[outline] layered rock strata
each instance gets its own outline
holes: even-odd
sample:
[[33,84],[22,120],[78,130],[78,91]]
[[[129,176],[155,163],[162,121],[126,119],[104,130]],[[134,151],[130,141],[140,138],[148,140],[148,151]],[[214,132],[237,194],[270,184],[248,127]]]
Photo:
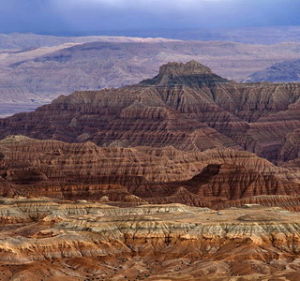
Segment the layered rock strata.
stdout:
[[52,104],[41,107],[34,112],[18,114],[12,117],[0,120],[0,137],[18,134],[41,139],[56,139],[69,142],[80,142],[91,141],[101,146],[131,147],[140,146],[163,147],[171,145],[180,150],[193,151],[201,151],[214,148],[233,148],[244,149],[275,162],[295,159],[299,151],[298,146],[292,141],[292,136],[296,135],[300,125],[300,112],[299,107],[300,87],[297,83],[281,84],[259,83],[236,83],[225,79],[215,74],[208,68],[194,61],[185,64],[179,63],[170,63],[162,66],[158,75],[152,79],[144,80],[139,84],[116,89],[106,89],[99,91],[76,92],[69,96],[62,96],[56,99]]
[[300,223],[298,214],[278,208],[265,208],[258,205],[245,205],[239,209],[234,208],[218,211],[202,208],[189,207],[181,204],[161,205],[146,205],[134,208],[120,208],[83,201],[77,203],[65,201],[52,201],[46,198],[17,198],[15,199],[2,199],[0,209],[0,221],[2,230],[0,234],[0,277],[2,281],[17,280],[47,281],[60,280],[76,281],[91,280],[225,280],[296,280],[300,273],[299,255],[300,247]]
[[259,196],[269,196],[270,200],[262,200],[258,202],[264,205],[271,206],[276,204],[289,209],[297,209],[299,205],[300,185],[300,177],[299,170],[294,167],[280,168],[252,153],[230,149],[213,149],[202,152],[188,152],[180,151],[172,147],[160,148],[138,147],[132,148],[110,147],[100,147],[91,142],[71,144],[52,140],[37,140],[22,136],[11,136],[0,141],[1,158],[0,163],[0,191],[3,196],[47,196],[55,198],[76,199],[90,199],[120,205],[140,205],[146,202],[157,203],[170,203],[177,202],[197,206],[203,206],[219,208],[226,206],[237,206],[241,204],[239,200],[244,200],[248,203],[257,202]]

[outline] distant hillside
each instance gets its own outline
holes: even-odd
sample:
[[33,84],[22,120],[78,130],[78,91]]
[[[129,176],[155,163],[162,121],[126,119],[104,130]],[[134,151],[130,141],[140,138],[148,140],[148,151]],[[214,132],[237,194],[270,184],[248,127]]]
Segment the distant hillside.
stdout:
[[228,79],[237,81],[244,80],[251,74],[269,66],[274,62],[289,59],[300,59],[300,43],[294,43],[274,45],[249,45],[237,43],[223,42],[177,41],[153,41],[149,40],[144,42],[103,42],[99,41],[81,44],[77,43],[67,43],[55,46],[39,48],[27,51],[13,52],[0,51],[0,103],[48,102],[58,95],[71,93],[76,90],[90,90],[123,86],[136,83],[155,74],[156,69],[162,64],[171,61],[179,61],[184,62],[194,59],[202,62],[210,67],[218,74]]
[[79,43],[97,41],[104,41],[106,40],[111,42],[113,37],[115,41],[134,40],[133,37],[140,39],[150,37],[170,38],[180,40],[218,41],[227,41],[244,43],[249,44],[276,44],[286,42],[300,42],[300,26],[270,26],[266,27],[255,27],[233,28],[227,28],[201,29],[197,28],[193,29],[185,29],[179,30],[165,29],[142,31],[120,31],[108,32],[108,36],[93,35],[87,34],[87,36],[58,36],[50,35],[28,34],[17,33],[5,34],[0,34],[0,49],[22,49],[37,48],[47,46],[54,46],[60,44],[71,42],[75,43]]
[[262,82],[266,81],[271,82],[300,82],[300,61],[299,59],[297,60],[287,61],[280,63],[275,64],[268,68],[262,71],[257,72],[249,76],[250,77],[246,81],[253,82]]
[[[216,73],[230,80],[241,81],[246,79],[252,74],[263,70],[275,63],[300,59],[300,43],[285,43],[273,45],[258,45],[216,41],[186,41],[157,38],[112,37],[104,36],[78,37],[66,37],[46,36],[31,34],[13,34],[5,35],[1,34],[0,42],[0,116],[12,114],[21,109],[26,111],[43,104],[48,103],[56,97],[62,94],[69,94],[76,90],[93,90],[116,87],[137,83],[145,78],[153,76],[157,68],[162,64],[172,61],[186,62],[190,60],[197,60],[209,66]],[[15,109],[12,105],[7,107],[8,104],[18,104]]]
[[[250,44],[276,44],[286,42],[300,42],[300,26],[269,26],[267,27],[253,27],[235,28],[204,30],[195,29],[193,30],[169,31],[160,31],[156,33],[150,32],[147,34],[150,36],[158,36],[170,38],[174,38],[184,40],[206,40],[227,41],[238,42]],[[136,34],[138,37],[139,33]]]
[[63,36],[43,35],[28,33],[19,33],[1,34],[0,32],[0,49],[7,49],[5,50],[14,49],[23,50],[34,49],[44,47],[51,47],[67,43],[82,43],[98,41],[105,42],[149,42],[170,41],[169,39],[159,38],[141,38],[137,37],[117,36],[80,36],[76,37],[72,36]]

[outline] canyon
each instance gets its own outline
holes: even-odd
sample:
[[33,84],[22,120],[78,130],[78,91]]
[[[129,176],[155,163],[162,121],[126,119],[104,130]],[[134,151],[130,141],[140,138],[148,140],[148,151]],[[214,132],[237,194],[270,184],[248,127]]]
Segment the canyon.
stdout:
[[213,72],[209,67],[193,60],[185,63],[170,62],[161,66],[157,75],[133,85],[99,90],[77,91],[68,96],[63,95],[29,113],[20,113],[0,120],[0,281],[28,281],[82,281],[113,280],[245,281],[256,280],[297,281],[300,275],[299,253],[300,249],[300,83],[238,83]]
[[45,196],[69,200],[92,199],[103,200],[117,206],[136,205],[144,203],[178,203],[218,209],[250,203],[257,203],[267,206],[278,206],[295,211],[299,210],[300,174],[299,164],[300,86],[296,83],[283,84],[259,83],[237,83],[223,78],[215,74],[207,67],[195,61],[184,63],[169,63],[161,66],[158,75],[132,86],[96,91],[78,91],[68,96],[61,96],[48,105],[43,106],[31,113],[22,113],[0,120],[1,176],[1,194],[13,196]]

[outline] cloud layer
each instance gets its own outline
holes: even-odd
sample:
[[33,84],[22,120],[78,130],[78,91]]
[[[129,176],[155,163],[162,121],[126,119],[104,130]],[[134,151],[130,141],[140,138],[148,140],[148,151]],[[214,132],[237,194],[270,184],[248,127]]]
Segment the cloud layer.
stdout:
[[133,30],[142,30],[177,29],[195,28],[206,29],[215,27],[220,28],[251,26],[296,25],[300,25],[300,18],[297,14],[300,10],[300,1],[296,0],[3,0],[0,6],[0,32],[33,32],[58,34],[79,33],[98,33],[116,30],[124,31]]

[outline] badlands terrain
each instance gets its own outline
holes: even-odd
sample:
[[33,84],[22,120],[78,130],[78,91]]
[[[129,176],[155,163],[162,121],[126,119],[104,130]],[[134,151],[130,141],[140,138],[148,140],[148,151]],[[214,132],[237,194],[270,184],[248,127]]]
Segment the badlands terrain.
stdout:
[[194,206],[208,207],[218,209],[231,206],[241,206],[246,203],[257,203],[267,206],[278,206],[291,210],[300,210],[300,180],[299,165],[291,160],[290,165],[279,167],[251,153],[230,148],[222,148],[208,149],[204,151],[180,151],[171,146],[162,148],[140,147],[131,148],[113,147],[100,147],[93,143],[89,142],[77,144],[70,144],[57,141],[43,141],[30,139],[22,136],[4,138],[0,143],[1,154],[0,181],[0,195],[9,197],[18,196],[45,196],[55,198],[73,200],[96,200],[118,206],[132,206],[149,203],[182,203]]
[[169,63],[161,66],[158,75],[151,79],[144,80],[138,84],[117,89],[108,89],[97,91],[78,91],[69,96],[62,96],[30,113],[22,113],[0,120],[1,176],[1,195],[44,196],[63,199],[92,199],[103,200],[115,205],[150,203],[179,203],[218,209],[228,206],[240,206],[245,203],[257,203],[268,206],[279,206],[291,210],[299,210],[300,175],[299,164],[299,128],[300,122],[299,109],[300,85],[295,83],[283,84],[260,83],[250,84],[233,82],[216,75],[207,67],[195,61],[185,63]]
[[298,213],[290,212],[277,207],[268,208],[257,205],[245,205],[241,208],[233,208],[217,211],[206,208],[189,207],[181,204],[157,205],[149,204],[136,207],[119,208],[99,203],[83,201],[74,202],[36,198],[27,199],[19,197],[14,199],[1,199],[0,214],[1,231],[0,236],[0,277],[2,281],[18,280],[45,281],[62,280],[60,281],[135,280],[169,280],[192,281],[196,280],[229,281],[265,280],[292,281],[299,281],[300,269],[299,257],[300,245],[300,219]]
[[215,73],[208,67],[194,60],[186,63],[170,62],[160,66],[158,73],[130,86],[98,90],[76,91],[69,96],[61,95],[52,102],[28,113],[21,113],[0,120],[0,281],[37,281],[158,280],[267,281],[299,281],[300,221],[300,83],[239,83]]
[[51,104],[43,106],[31,113],[22,113],[0,120],[0,138],[12,135],[24,135],[32,138],[61,140],[67,142],[83,142],[90,141],[100,146],[113,147],[131,147],[142,146],[159,147],[172,146],[177,149],[185,151],[202,151],[215,148],[229,148],[246,150],[254,153],[275,163],[291,161],[299,159],[300,97],[300,84],[294,83],[237,83],[221,77],[214,73],[207,67],[195,61],[191,61],[185,64],[181,63],[169,63],[161,66],[158,75],[151,79],[144,80],[138,84],[114,89],[106,89],[98,91],[77,91],[68,96],[61,96],[54,100]]

